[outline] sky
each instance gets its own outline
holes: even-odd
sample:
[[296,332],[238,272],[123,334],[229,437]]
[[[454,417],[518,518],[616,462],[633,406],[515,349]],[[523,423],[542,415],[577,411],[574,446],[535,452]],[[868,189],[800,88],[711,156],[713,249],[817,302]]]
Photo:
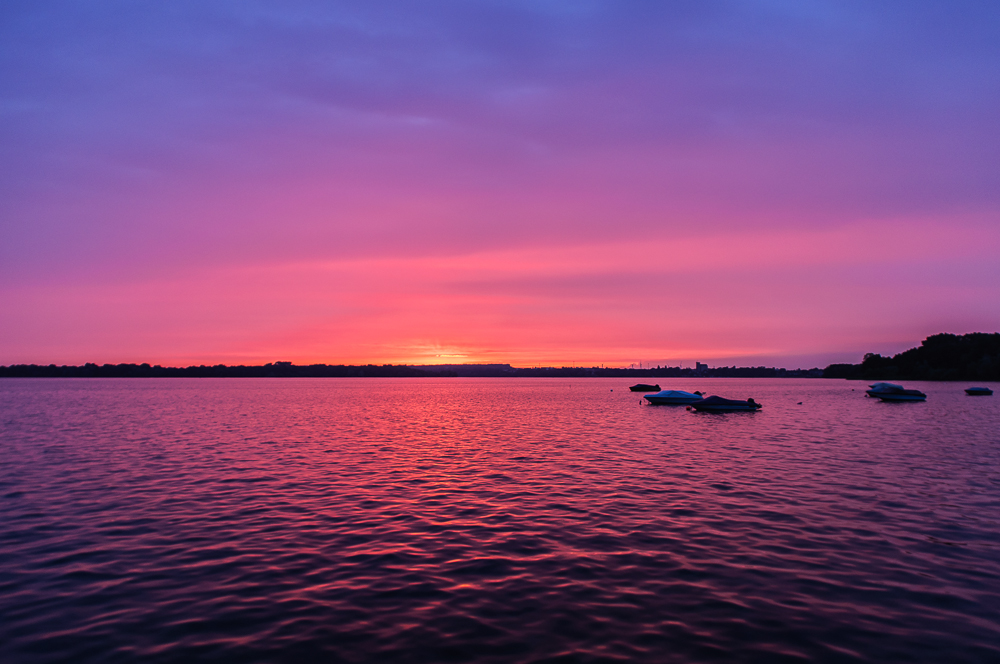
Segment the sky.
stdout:
[[149,362],[153,364],[502,362],[520,366],[734,365],[812,367],[909,349],[931,334],[1000,331],[1000,2],[815,0],[318,2],[243,0],[6,1],[0,5],[0,363]]

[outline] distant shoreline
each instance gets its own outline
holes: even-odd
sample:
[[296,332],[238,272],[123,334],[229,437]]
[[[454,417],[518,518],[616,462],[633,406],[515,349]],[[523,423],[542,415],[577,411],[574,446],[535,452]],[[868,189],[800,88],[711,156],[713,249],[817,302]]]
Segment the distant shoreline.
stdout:
[[656,379],[663,378],[831,378],[865,380],[1000,381],[1000,333],[973,333],[961,335],[943,333],[927,337],[919,346],[890,357],[868,352],[860,364],[832,364],[823,369],[786,369],[770,367],[711,367],[698,363],[695,368],[661,367],[646,368],[564,367],[517,368],[507,364],[385,365],[296,365],[290,362],[277,362],[259,365],[165,367],[146,364],[86,364],[81,366],[20,364],[0,367],[0,378],[203,377],[565,377],[610,377]]
[[140,378],[221,377],[232,378],[373,377],[565,377],[692,378],[715,377],[762,378],[820,378],[824,374],[820,368],[791,370],[771,367],[731,367],[701,368],[659,367],[647,369],[591,367],[549,367],[517,368],[506,364],[431,365],[296,365],[289,362],[277,362],[260,365],[166,367],[146,364],[86,364],[81,366],[31,365],[0,366],[0,378]]

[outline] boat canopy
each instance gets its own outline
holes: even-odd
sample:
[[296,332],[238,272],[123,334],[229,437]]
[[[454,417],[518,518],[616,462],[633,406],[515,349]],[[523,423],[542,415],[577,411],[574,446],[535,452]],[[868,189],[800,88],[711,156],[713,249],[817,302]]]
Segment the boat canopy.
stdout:
[[881,391],[902,390],[906,389],[903,386],[895,384],[884,382],[879,382],[874,384],[870,385],[871,391]]

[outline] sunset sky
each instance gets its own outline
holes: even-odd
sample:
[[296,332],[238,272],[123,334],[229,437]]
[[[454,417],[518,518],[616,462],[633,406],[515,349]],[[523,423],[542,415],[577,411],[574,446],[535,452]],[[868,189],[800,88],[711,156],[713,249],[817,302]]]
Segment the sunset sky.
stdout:
[[725,364],[809,367],[911,348],[929,334],[1000,331],[1000,2],[744,0],[739,2],[459,1],[449,2],[29,1],[0,4],[0,363],[150,362],[164,365],[267,362],[410,363],[500,362],[531,365]]

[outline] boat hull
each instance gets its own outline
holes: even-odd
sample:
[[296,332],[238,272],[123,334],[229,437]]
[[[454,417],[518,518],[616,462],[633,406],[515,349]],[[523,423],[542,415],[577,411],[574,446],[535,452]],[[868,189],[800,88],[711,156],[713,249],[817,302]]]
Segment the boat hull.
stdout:
[[690,404],[691,408],[700,412],[755,412],[761,408],[761,404],[757,403],[751,399],[745,401],[725,399],[717,396],[711,396],[699,401]]
[[988,388],[975,387],[965,389],[966,394],[970,396],[989,396],[993,395],[993,390]]
[[926,394],[920,393],[912,394],[890,393],[881,393],[869,391],[869,396],[877,398],[883,401],[926,401]]
[[700,398],[691,399],[687,398],[671,397],[658,397],[655,395],[647,395],[643,397],[653,405],[689,405],[697,402],[701,400]]
[[755,407],[747,406],[702,406],[696,403],[690,404],[693,409],[702,412],[755,412],[760,410],[760,406]]

